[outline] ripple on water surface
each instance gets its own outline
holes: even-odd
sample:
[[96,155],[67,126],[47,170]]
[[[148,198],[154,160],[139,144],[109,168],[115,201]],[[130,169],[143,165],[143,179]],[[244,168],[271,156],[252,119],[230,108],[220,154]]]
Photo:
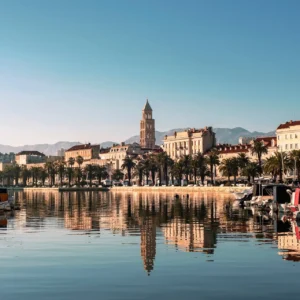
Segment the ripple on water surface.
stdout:
[[200,193],[191,194],[189,199],[183,196],[174,200],[173,195],[137,193],[130,194],[109,192],[105,193],[52,193],[46,194],[21,192],[14,195],[22,210],[0,216],[0,254],[1,266],[0,279],[3,299],[142,299],[202,299],[252,299],[256,297],[260,299],[281,299],[298,295],[298,280],[300,273],[300,247],[297,233],[298,227],[295,222],[286,222],[265,216],[259,216],[250,210],[234,209],[227,195]]

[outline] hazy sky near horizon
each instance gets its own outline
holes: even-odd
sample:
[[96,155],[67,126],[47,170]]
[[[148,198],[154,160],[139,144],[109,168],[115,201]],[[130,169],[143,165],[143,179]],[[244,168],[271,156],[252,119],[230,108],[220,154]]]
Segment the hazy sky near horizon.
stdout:
[[119,142],[139,133],[141,112],[147,97],[153,109],[156,122],[156,129],[161,131],[182,127],[202,127],[208,125],[216,127],[243,127],[249,130],[267,131],[274,130],[278,124],[291,120],[300,119],[299,107],[300,77],[300,17],[300,1],[250,0],[194,0],[177,1],[173,0],[71,0],[0,0],[0,81],[1,127],[0,144],[17,145],[39,143],[53,143],[59,141],[103,142],[109,140]]

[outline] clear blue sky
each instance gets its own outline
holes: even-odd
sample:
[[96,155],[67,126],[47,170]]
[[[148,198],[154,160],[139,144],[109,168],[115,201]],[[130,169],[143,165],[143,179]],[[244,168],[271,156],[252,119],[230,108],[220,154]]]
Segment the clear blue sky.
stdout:
[[300,1],[252,0],[209,0],[205,1],[145,0],[94,0],[0,0],[0,101],[1,107],[0,144],[18,145],[36,143],[53,143],[61,140],[99,142],[108,140],[121,141],[139,132],[141,110],[147,97],[154,110],[157,131],[180,127],[202,127],[208,125],[216,127],[233,127],[240,126],[250,130],[269,131],[275,129],[278,124],[293,119],[300,119],[299,107],[300,77],[300,17]]

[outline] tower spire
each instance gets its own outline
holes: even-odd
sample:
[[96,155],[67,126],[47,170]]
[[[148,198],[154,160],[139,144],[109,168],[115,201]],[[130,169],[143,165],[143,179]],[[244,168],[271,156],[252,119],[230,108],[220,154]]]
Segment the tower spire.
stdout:
[[147,98],[146,103],[143,110],[146,111],[152,111],[152,109],[149,103],[148,99]]

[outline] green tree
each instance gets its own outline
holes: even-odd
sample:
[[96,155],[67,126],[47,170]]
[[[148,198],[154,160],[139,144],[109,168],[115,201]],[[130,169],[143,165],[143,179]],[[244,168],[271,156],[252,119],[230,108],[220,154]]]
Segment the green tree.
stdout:
[[293,150],[292,152],[291,150],[290,156],[291,164],[295,165],[294,166],[293,169],[294,169],[296,173],[297,171],[297,178],[299,182],[300,180],[300,150]]
[[79,186],[83,175],[82,169],[79,167],[75,167],[74,170],[74,177],[77,179],[77,183]]
[[84,160],[82,156],[77,156],[76,158],[76,162],[79,168],[81,168],[82,163],[83,165]]
[[65,173],[67,177],[68,181],[68,185],[70,188],[72,180],[74,172],[73,168],[72,167],[69,167],[65,168]]
[[227,176],[229,182],[230,184],[230,177],[232,176],[231,159],[229,158],[225,159],[223,159],[220,165],[219,170],[222,174],[223,176]]
[[127,174],[129,185],[131,185],[132,170],[134,169],[136,165],[132,158],[128,156],[123,160],[123,163],[121,167],[122,170],[127,170]]
[[219,154],[217,149],[213,149],[208,152],[207,157],[208,163],[210,167],[211,183],[213,186],[214,182],[214,167],[220,164]]
[[48,176],[47,169],[45,168],[39,167],[38,170],[38,177],[42,182],[43,187],[45,185],[45,181]]
[[68,166],[72,168],[73,167],[75,163],[75,159],[72,157],[71,156],[68,160]]
[[89,185],[91,188],[92,184],[92,180],[94,179],[94,176],[95,166],[91,164],[87,164],[85,167],[85,171],[88,179],[89,181]]
[[253,147],[252,145],[251,151],[252,155],[256,155],[257,157],[259,166],[261,171],[260,172],[261,174],[262,168],[262,155],[268,153],[268,149],[267,148],[263,143],[262,141],[254,140]]
[[238,165],[239,168],[240,170],[241,175],[250,162],[250,160],[248,156],[247,157],[246,153],[239,153],[237,157]]
[[56,166],[55,166],[57,174],[58,174],[60,182],[60,186],[62,186],[63,182],[63,180],[65,173],[65,169],[66,163],[64,161],[60,161],[58,162],[57,162]]
[[28,170],[26,165],[23,165],[21,168],[21,175],[20,173],[22,180],[22,182],[24,186],[27,186],[28,179],[31,177],[31,173],[29,169]]
[[119,181],[123,179],[124,177],[124,175],[122,171],[118,169],[114,170],[114,171],[112,175],[112,180]]
[[257,177],[258,176],[260,172],[260,168],[258,163],[256,162],[250,162],[245,166],[247,167],[243,168],[242,174],[252,180],[253,183],[256,176]]
[[290,159],[286,152],[275,152],[272,156],[267,159],[264,165],[264,172],[270,174],[272,174],[275,180],[277,179],[277,176],[279,176],[279,182],[283,182],[283,173],[286,173],[288,169],[292,168],[293,164]]
[[141,186],[142,184],[143,177],[144,171],[144,162],[143,160],[139,160],[136,164],[134,176],[137,176],[138,178],[138,185]]
[[108,177],[108,174],[107,170],[105,166],[95,165],[94,168],[94,176],[98,179],[98,183],[100,186],[102,179],[104,179]]

